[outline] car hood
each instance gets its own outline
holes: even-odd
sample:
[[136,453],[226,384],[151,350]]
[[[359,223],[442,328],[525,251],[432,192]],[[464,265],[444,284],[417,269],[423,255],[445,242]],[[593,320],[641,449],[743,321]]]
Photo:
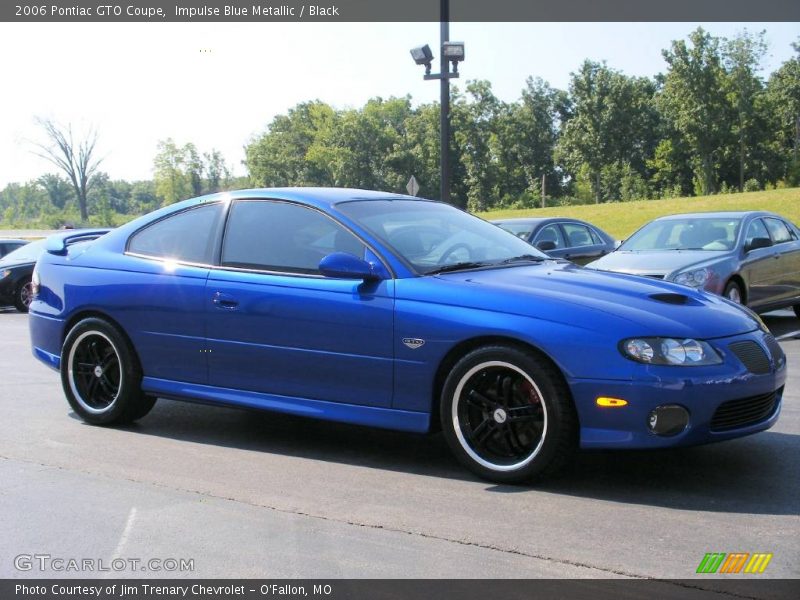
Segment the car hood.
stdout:
[[[648,335],[710,339],[741,334],[757,329],[760,323],[745,310],[717,296],[663,281],[588,269],[564,262],[547,261],[537,265],[460,272],[421,278],[413,299],[442,303],[442,298],[448,299],[445,303],[484,310],[513,313],[565,324],[590,331],[611,330],[620,337]],[[398,286],[400,296],[406,295]]]
[[729,252],[682,250],[652,251],[630,251],[618,250],[588,264],[588,268],[635,274],[646,275],[666,275],[680,269],[686,268],[696,264],[727,257]]

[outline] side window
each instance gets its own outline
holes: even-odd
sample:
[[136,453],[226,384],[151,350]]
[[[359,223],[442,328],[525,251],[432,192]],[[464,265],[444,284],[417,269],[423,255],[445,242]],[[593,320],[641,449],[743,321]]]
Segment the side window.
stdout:
[[500,227],[522,239],[527,240],[531,234],[532,228],[531,224],[523,223],[510,222],[508,223],[502,223],[498,224]]
[[756,219],[749,224],[745,240],[745,247],[750,246],[755,238],[764,238],[769,240],[770,236],[762,220],[763,219]]
[[563,223],[562,226],[564,229],[567,239],[567,247],[575,247],[590,246],[594,244],[590,231],[586,226],[572,223]]
[[128,252],[154,257],[201,264],[210,264],[213,260],[213,253],[218,222],[222,212],[222,204],[216,203],[190,209],[165,218],[133,234],[128,243]]
[[285,202],[261,201],[239,201],[232,206],[225,234],[221,265],[273,271],[315,274],[319,272],[318,266],[321,259],[334,252],[343,252],[364,258],[365,246],[355,236],[330,218],[313,209]]
[[594,245],[603,245],[606,243],[601,237],[594,229],[590,228],[589,227],[589,232],[592,238],[592,241]]
[[555,243],[555,249],[565,248],[564,240],[560,230],[557,224],[550,224],[541,229],[537,234],[532,243],[536,245],[542,242],[549,241]]
[[784,222],[774,218],[765,218],[764,220],[774,243],[777,244],[792,241],[792,236]]

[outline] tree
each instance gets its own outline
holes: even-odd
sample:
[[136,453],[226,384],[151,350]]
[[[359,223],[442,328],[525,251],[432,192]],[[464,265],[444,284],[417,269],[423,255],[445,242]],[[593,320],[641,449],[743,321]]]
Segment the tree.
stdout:
[[182,150],[186,176],[190,187],[192,196],[199,196],[203,194],[203,175],[205,167],[203,161],[194,144],[190,142],[184,145]]
[[163,198],[164,205],[168,205],[187,198],[191,197],[191,185],[184,171],[186,160],[184,150],[178,147],[171,137],[165,140],[159,141],[157,147],[157,153],[154,159],[154,175],[157,195]]
[[765,137],[766,129],[759,113],[757,100],[763,89],[763,83],[756,73],[767,50],[764,30],[757,34],[751,34],[745,31],[731,40],[726,40],[723,49],[724,63],[728,73],[727,82],[728,99],[734,110],[736,117],[732,131],[738,141],[738,163],[739,179],[738,184],[739,192],[743,191],[746,173],[751,176],[755,174],[745,168],[748,155],[748,147],[751,151],[760,146]]
[[102,160],[94,156],[95,149],[98,137],[96,130],[90,128],[85,137],[76,141],[73,136],[71,124],[64,128],[48,119],[37,118],[37,122],[44,129],[48,142],[35,145],[40,149],[36,154],[54,164],[66,174],[72,185],[77,199],[82,221],[88,221],[87,196],[92,184],[91,180],[99,165]]
[[59,209],[64,209],[67,203],[70,199],[73,191],[69,181],[61,177],[57,174],[48,173],[40,177],[37,182],[47,193],[52,205]]
[[288,111],[288,115],[277,115],[268,126],[265,133],[252,139],[245,148],[246,158],[245,162],[253,185],[267,186],[316,185],[320,186],[335,185],[332,169],[332,158],[329,153],[332,132],[336,127],[340,115],[324,102],[314,101],[299,104]]
[[223,187],[227,187],[228,181],[230,178],[230,171],[221,152],[213,148],[212,151],[204,154],[205,166],[207,177],[207,193],[214,193],[220,191]]
[[499,136],[500,116],[506,112],[506,106],[492,93],[491,84],[487,81],[471,81],[466,85],[467,96],[457,96],[451,111],[453,127],[453,136],[458,155],[465,172],[466,198],[466,208],[473,211],[485,211],[504,195],[502,189],[503,183]]
[[785,164],[792,164],[792,172],[789,177],[792,184],[797,185],[800,181],[800,110],[800,41],[791,44],[797,54],[791,59],[782,64],[780,68],[772,74],[768,81],[765,94],[765,101],[769,112],[774,118],[774,135],[776,143],[784,155]]
[[[578,72],[571,75],[570,92],[572,103],[571,116],[564,127],[557,149],[557,158],[574,174],[587,173],[596,202],[618,197],[619,187],[614,175],[618,170],[631,168],[644,175],[647,159],[651,156],[656,144],[657,114],[653,105],[654,83],[646,78],[631,78],[600,63],[585,60]],[[603,170],[612,174],[603,185]]]
[[[539,78],[529,77],[522,92],[521,102],[510,105],[501,120],[502,138],[502,162],[508,170],[508,174],[517,188],[526,189],[533,198],[542,197],[545,192],[551,196],[560,196],[564,176],[554,163],[554,154],[559,135],[559,125],[569,117],[569,102],[567,93],[550,87],[548,83]],[[543,178],[547,189],[541,189]]]
[[672,42],[671,49],[662,52],[669,66],[658,101],[662,113],[685,141],[690,152],[698,188],[701,193],[708,194],[716,191],[718,172],[723,150],[730,143],[732,112],[726,92],[726,76],[720,52],[720,41],[700,28],[689,35],[690,46],[683,40]]

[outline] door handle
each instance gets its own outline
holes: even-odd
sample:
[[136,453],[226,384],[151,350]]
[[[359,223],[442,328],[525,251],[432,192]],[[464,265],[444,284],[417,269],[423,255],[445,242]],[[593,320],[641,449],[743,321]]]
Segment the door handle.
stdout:
[[212,297],[212,303],[218,308],[229,310],[235,310],[238,308],[239,302],[232,296],[228,294],[220,292],[216,292]]

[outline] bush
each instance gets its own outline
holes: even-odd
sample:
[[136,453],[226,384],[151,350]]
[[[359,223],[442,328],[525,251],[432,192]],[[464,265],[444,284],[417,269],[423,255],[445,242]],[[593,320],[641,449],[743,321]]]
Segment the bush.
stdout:
[[754,178],[750,178],[744,183],[743,192],[752,192],[761,191],[762,187],[759,181]]

